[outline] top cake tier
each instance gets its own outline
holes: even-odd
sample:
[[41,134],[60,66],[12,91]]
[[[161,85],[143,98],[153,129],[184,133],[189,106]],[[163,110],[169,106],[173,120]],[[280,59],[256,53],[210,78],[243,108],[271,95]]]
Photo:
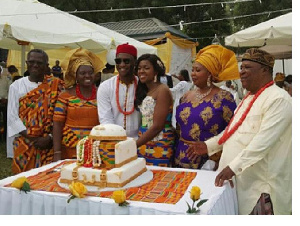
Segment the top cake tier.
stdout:
[[92,128],[91,132],[90,133],[89,138],[96,140],[114,140],[116,141],[121,140],[125,140],[127,139],[126,132],[123,127],[113,124],[105,124],[103,125],[98,125]]

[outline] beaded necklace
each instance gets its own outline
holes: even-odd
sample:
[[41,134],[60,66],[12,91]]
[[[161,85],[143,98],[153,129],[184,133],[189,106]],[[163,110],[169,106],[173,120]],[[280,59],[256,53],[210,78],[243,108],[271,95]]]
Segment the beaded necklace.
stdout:
[[91,100],[96,99],[96,89],[94,85],[92,87],[92,92],[91,96],[87,98],[83,96],[80,90],[80,87],[78,83],[76,86],[76,94],[78,98],[79,96],[79,98],[87,101]]
[[[119,100],[119,82],[120,84],[119,76],[117,76],[116,93],[116,101],[119,112],[120,112],[125,115],[129,115],[133,113],[135,109],[133,103],[133,106],[131,110],[127,112],[126,109],[126,105],[127,99],[126,97],[125,107],[125,111],[123,111],[120,105]],[[137,86],[137,80],[134,76],[134,101],[135,99],[135,94]],[[125,93],[127,94],[127,92]],[[125,96],[127,97],[127,95]]]
[[207,92],[202,94],[200,91],[199,87],[196,92],[196,97],[195,97],[197,101],[200,101],[204,98],[209,95],[212,90],[212,86]]
[[227,141],[235,132],[243,122],[245,119],[255,101],[258,97],[265,89],[274,84],[274,81],[272,81],[268,83],[257,92],[251,101],[243,114],[236,124],[234,125],[230,131],[229,132],[229,128],[233,120],[235,115],[237,115],[238,112],[244,101],[250,94],[250,92],[245,96],[239,106],[234,115],[231,119],[222,136],[219,140],[218,143],[220,145]]

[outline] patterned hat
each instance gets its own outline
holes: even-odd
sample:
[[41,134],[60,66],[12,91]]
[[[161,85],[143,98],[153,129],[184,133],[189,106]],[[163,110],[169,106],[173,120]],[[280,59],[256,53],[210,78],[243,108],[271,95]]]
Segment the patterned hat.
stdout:
[[247,50],[246,51],[242,58],[242,62],[243,60],[247,60],[259,63],[271,67],[269,68],[273,68],[275,60],[274,56],[267,52],[263,50],[256,48],[251,48]]
[[116,55],[118,55],[120,53],[126,53],[131,55],[135,57],[137,57],[137,50],[134,46],[127,43],[119,45],[118,44],[116,51]]
[[214,82],[218,82],[228,80],[240,79],[237,60],[234,52],[220,45],[209,45],[199,51],[196,57],[195,61],[200,63],[201,64],[212,74],[213,80]]

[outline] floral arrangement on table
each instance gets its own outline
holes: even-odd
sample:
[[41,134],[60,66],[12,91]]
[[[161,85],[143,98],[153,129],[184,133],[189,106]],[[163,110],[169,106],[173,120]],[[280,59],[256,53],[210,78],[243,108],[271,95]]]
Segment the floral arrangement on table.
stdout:
[[115,203],[116,203],[120,206],[126,206],[130,204],[126,201],[126,196],[124,191],[122,190],[116,190],[118,191],[114,191],[112,195],[112,199],[114,199]]
[[73,199],[77,197],[78,198],[84,198],[86,193],[87,193],[87,189],[86,189],[85,185],[79,182],[75,182],[73,181],[69,186],[69,188],[71,192],[71,194],[67,202],[68,203]]
[[25,176],[21,176],[23,177],[20,177],[16,179],[12,182],[11,186],[20,190],[20,191],[24,191],[26,193],[30,191],[30,186],[28,182],[26,177]]
[[[204,204],[204,203],[208,201],[208,199],[205,199],[201,200],[200,201],[201,189],[197,186],[193,186],[190,192],[190,198],[191,198],[193,202],[193,203],[191,207],[187,201],[188,208],[187,213],[198,213],[200,210],[200,206]],[[199,200],[200,200],[197,204],[196,203],[196,207],[194,207],[195,203]]]

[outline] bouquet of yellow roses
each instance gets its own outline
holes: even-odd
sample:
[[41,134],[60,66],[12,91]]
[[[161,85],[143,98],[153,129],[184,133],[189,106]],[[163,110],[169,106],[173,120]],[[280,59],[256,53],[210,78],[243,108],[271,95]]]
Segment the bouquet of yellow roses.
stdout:
[[194,207],[195,202],[200,199],[201,191],[201,189],[197,186],[193,186],[190,192],[190,197],[193,201],[192,208],[187,202],[188,208],[187,213],[196,213],[200,211],[199,207],[203,204],[208,201],[208,199],[204,199],[199,201],[196,205],[196,207]]

